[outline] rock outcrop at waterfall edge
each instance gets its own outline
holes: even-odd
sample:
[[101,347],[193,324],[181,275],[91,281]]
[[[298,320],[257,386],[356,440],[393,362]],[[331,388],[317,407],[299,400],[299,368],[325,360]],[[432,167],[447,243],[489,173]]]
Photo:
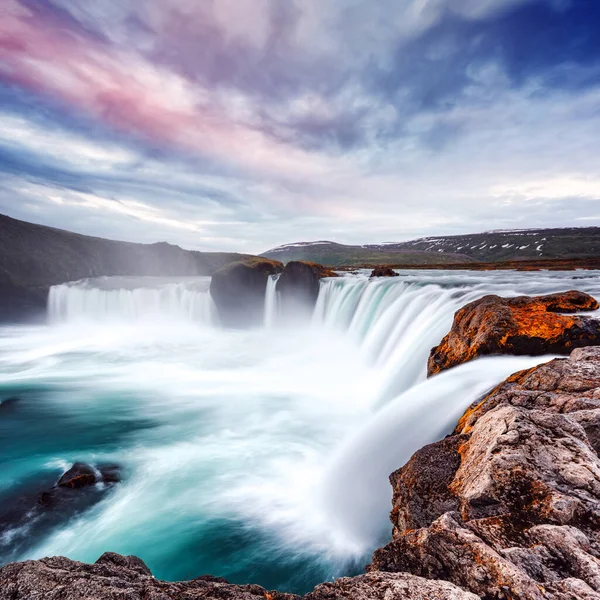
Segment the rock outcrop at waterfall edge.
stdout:
[[370,571],[405,572],[429,578],[447,580],[487,600],[600,599],[600,387],[600,348],[575,349],[569,359],[559,359],[513,375],[466,412],[452,436],[419,450],[406,465],[390,476],[394,491],[392,514],[393,542],[375,552]]
[[217,309],[222,324],[228,327],[248,327],[262,324],[264,320],[265,292],[268,278],[283,271],[283,264],[277,261],[256,258],[232,263],[227,265],[213,274],[210,286],[210,292]]
[[591,318],[569,316],[557,314],[596,310],[599,306],[597,301],[587,294],[576,291],[533,297],[502,298],[494,295],[489,295],[466,305],[456,313],[451,330],[438,346],[432,349],[428,363],[428,376],[433,375],[481,356],[499,354],[522,355],[569,354],[574,348],[600,344],[600,322]]
[[381,265],[374,268],[370,275],[370,278],[381,277],[396,277],[400,275],[393,270],[393,269],[385,265]]
[[338,277],[337,273],[319,264],[305,261],[291,261],[286,264],[277,283],[277,290],[280,294],[282,310],[284,315],[295,316],[299,314],[312,312],[317,300],[321,279],[328,277]]

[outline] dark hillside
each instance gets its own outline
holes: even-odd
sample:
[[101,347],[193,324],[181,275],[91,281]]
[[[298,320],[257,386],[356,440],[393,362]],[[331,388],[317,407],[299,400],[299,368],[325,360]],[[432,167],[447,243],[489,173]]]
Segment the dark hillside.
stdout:
[[184,276],[209,275],[228,263],[250,257],[246,255],[230,253],[209,253],[185,250],[177,246],[166,243],[146,244],[128,243],[81,235],[62,230],[24,222],[0,214],[0,320],[9,320],[44,310],[48,288],[52,285],[89,277],[122,275],[141,276]]

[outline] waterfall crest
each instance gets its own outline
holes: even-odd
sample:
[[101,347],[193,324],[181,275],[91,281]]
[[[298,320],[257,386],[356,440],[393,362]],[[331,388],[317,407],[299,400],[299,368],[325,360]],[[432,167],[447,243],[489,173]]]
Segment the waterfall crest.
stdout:
[[214,305],[208,289],[209,278],[189,278],[183,281],[175,282],[162,280],[158,278],[102,278],[104,279],[86,280],[55,286],[50,289],[48,304],[48,313],[50,321],[54,323],[91,320],[98,321],[111,321],[176,320],[191,321],[202,324],[209,325],[216,323],[216,314]]

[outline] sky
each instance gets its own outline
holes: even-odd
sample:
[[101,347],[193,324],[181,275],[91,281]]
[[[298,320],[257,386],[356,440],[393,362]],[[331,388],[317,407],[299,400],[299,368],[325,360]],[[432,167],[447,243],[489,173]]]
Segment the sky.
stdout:
[[362,244],[508,228],[600,225],[600,0],[93,0],[0,0],[0,214],[88,234],[140,242],[167,241],[191,249],[258,253],[287,242],[323,240]]

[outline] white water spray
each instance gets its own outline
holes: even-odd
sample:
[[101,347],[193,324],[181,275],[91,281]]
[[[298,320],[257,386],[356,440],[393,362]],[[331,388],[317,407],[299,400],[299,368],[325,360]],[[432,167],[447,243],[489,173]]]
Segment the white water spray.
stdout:
[[266,289],[265,298],[264,327],[268,329],[274,326],[279,315],[279,294],[276,288],[279,275],[272,275],[268,277]]
[[174,282],[158,278],[106,278],[80,281],[51,287],[49,295],[48,304],[49,319],[54,323],[80,321],[122,321],[135,322],[151,320],[156,321],[176,320],[190,321],[207,325],[214,324],[216,319],[216,311],[208,289],[210,278],[203,277]]
[[388,476],[407,462],[416,450],[451,433],[465,410],[475,401],[512,373],[539,364],[550,357],[492,357],[465,364],[416,385],[379,411],[355,434],[339,447],[325,469],[321,491],[322,506],[331,528],[343,532],[346,544],[357,549],[359,554],[371,548],[374,541],[386,536],[389,529],[388,513],[391,505],[392,492]]

